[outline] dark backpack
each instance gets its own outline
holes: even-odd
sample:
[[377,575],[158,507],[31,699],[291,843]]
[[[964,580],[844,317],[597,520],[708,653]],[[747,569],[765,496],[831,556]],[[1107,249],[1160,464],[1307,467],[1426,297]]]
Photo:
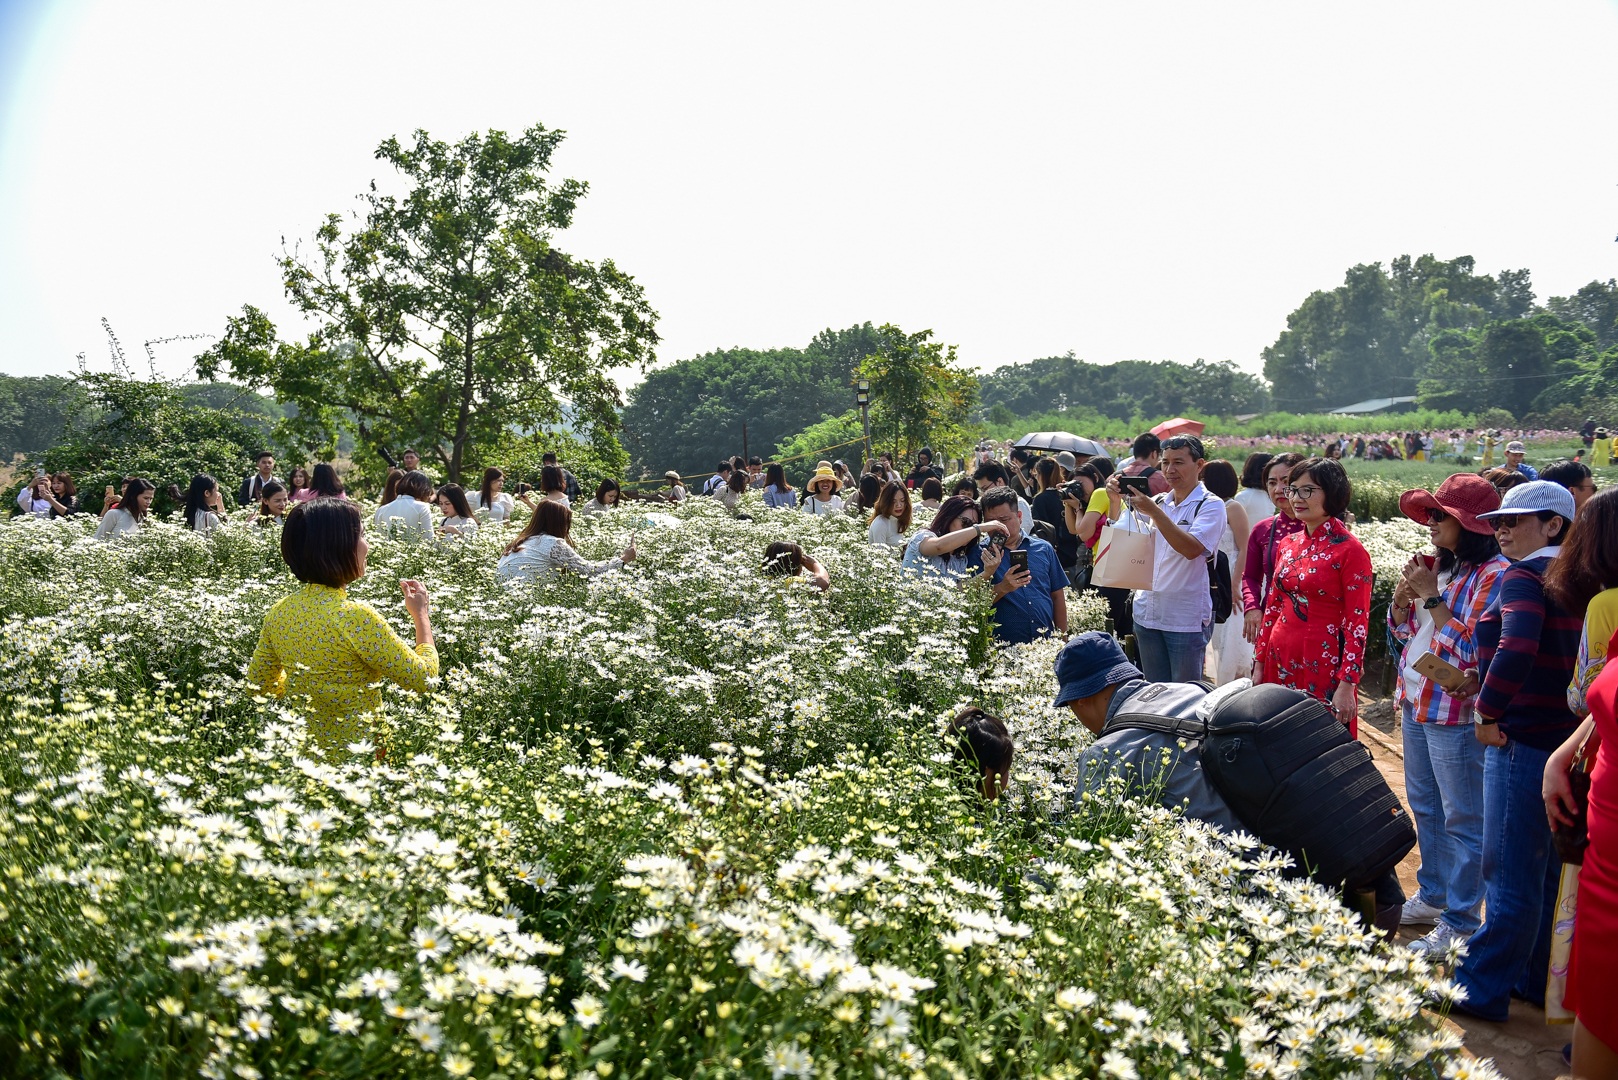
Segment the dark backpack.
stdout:
[[1320,883],[1358,888],[1370,885],[1401,862],[1417,842],[1410,818],[1365,749],[1319,701],[1280,684],[1260,684],[1221,700],[1208,723],[1128,711],[1115,715],[1106,728],[1137,727],[1202,741],[1197,751],[1202,770],[1244,825],[1266,844],[1287,852]]

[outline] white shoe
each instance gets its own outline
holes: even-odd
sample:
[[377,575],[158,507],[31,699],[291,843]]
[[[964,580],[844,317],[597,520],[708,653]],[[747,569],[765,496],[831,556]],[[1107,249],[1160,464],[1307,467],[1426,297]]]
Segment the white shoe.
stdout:
[[1446,955],[1452,944],[1456,942],[1464,942],[1469,936],[1440,921],[1433,930],[1423,937],[1409,944],[1411,950],[1429,959],[1438,959]]
[[1402,909],[1400,921],[1401,925],[1423,924],[1434,924],[1443,913],[1443,909],[1427,904],[1419,895],[1406,900]]

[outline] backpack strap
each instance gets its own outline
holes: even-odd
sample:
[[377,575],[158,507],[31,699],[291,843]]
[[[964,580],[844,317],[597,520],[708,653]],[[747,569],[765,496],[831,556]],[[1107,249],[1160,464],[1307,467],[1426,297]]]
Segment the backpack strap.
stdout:
[[1132,729],[1146,730],[1178,738],[1201,739],[1207,736],[1206,723],[1194,718],[1184,719],[1148,713],[1137,713],[1119,712],[1108,721],[1100,734],[1104,736],[1119,730]]

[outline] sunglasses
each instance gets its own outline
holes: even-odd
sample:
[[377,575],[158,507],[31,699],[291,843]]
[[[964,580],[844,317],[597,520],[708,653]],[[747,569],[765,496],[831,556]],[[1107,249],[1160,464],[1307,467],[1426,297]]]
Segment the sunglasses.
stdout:
[[1535,515],[1519,514],[1503,514],[1490,519],[1495,531],[1503,529],[1514,529],[1522,519]]
[[1426,520],[1429,525],[1437,525],[1449,519],[1449,515],[1443,510],[1429,508],[1426,513]]

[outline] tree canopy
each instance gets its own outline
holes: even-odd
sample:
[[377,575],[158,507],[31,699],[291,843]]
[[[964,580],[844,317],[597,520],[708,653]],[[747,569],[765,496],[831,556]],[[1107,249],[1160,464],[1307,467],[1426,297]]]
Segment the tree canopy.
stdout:
[[879,346],[879,333],[869,322],[842,330],[822,330],[803,348],[716,350],[651,371],[632,391],[623,415],[624,437],[634,475],[659,474],[670,467],[686,475],[712,468],[718,459],[742,452],[742,425],[746,423],[748,453],[767,457],[776,446],[826,418],[843,414],[854,402],[854,374],[861,361]]
[[1168,361],[1125,361],[1104,365],[1079,360],[1071,354],[1008,365],[979,376],[982,403],[992,423],[1008,423],[1011,416],[1029,416],[1052,412],[1092,413],[1115,420],[1193,413],[1200,415],[1237,415],[1264,411],[1270,402],[1267,389],[1257,376],[1241,371],[1228,361],[1210,363],[1200,359],[1189,365]]
[[305,344],[282,342],[264,312],[250,306],[228,320],[224,336],[197,360],[204,378],[223,372],[252,385],[270,387],[298,412],[280,431],[289,441],[330,454],[342,428],[354,430],[358,463],[373,466],[411,444],[456,481],[509,431],[531,431],[566,421],[593,441],[616,444],[620,396],[609,370],[648,364],[654,357],[656,317],[638,284],[609,259],[593,264],[554,247],[554,234],[569,227],[588,185],[578,180],[548,181],[546,173],[564,133],[535,125],[514,139],[495,129],[448,145],[418,130],[408,144],[390,137],[375,152],[405,181],[403,195],[384,194],[375,183],[361,197],[364,217],[329,216],[316,235],[312,257],[288,250],[280,261],[287,295],[318,327]]
[[885,323],[877,332],[876,348],[861,361],[858,377],[869,382],[871,398],[872,452],[891,451],[895,462],[904,460],[929,443],[938,451],[959,450],[977,433],[968,429],[970,414],[978,399],[978,379],[958,365],[955,347],[932,341],[931,329],[907,334],[897,326]]

